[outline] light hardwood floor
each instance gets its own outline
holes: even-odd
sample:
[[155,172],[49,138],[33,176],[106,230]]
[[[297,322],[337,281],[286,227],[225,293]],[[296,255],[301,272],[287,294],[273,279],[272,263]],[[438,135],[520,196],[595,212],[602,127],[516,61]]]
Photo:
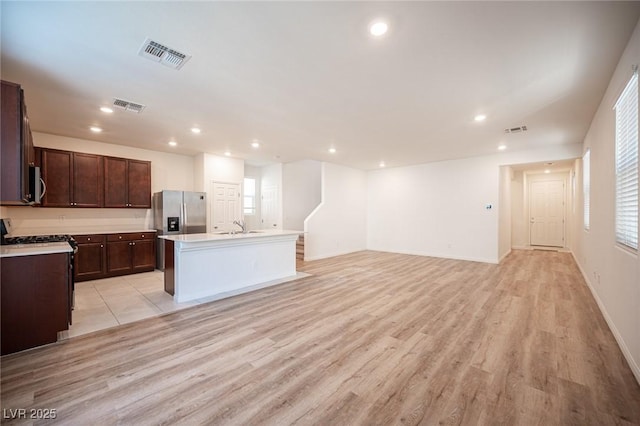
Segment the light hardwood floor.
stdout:
[[2,358],[2,408],[56,408],[56,422],[63,424],[280,424],[350,425],[391,424],[619,425],[640,424],[640,389],[569,253],[516,250],[498,265],[375,252],[362,252],[299,265],[311,277],[85,336]]

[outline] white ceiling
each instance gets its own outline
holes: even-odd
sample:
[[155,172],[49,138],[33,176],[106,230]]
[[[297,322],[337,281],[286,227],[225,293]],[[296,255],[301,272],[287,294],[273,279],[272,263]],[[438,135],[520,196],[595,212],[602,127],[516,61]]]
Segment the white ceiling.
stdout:
[[[396,166],[494,153],[501,142],[513,150],[582,142],[616,64],[640,16],[640,2],[101,2],[1,2],[1,77],[22,84],[25,90],[32,127],[36,131],[189,155],[202,151],[220,155],[227,150],[254,165],[309,159],[328,161],[363,169],[375,169],[380,161]],[[138,56],[138,50],[147,37],[193,56],[179,71]],[[148,107],[139,115],[117,109],[110,117],[97,110],[116,97],[144,104]],[[388,20],[391,31],[382,39],[373,39],[366,30],[369,23],[380,16]],[[523,125],[529,128],[526,133],[505,135],[503,129]],[[105,129],[99,136],[88,131],[92,124]],[[478,113],[487,114],[486,122],[477,123],[472,119]],[[263,144],[257,151],[249,146],[255,138]],[[203,129],[199,136],[189,132],[195,124]],[[174,149],[166,144],[171,138],[179,143]],[[338,149],[334,155],[326,151],[331,145]]]

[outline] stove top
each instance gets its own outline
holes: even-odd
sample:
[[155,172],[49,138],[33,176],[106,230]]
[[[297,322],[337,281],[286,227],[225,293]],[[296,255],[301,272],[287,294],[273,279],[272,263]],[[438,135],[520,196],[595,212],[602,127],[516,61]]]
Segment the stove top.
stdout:
[[60,234],[58,235],[48,235],[26,236],[9,237],[5,237],[3,242],[8,245],[29,244],[38,244],[58,242],[67,242],[74,249],[74,253],[77,249],[77,243],[71,235],[66,235]]
[[26,236],[10,237],[6,237],[5,240],[7,244],[33,244],[38,243],[61,242],[76,242],[71,235],[61,235],[48,235]]

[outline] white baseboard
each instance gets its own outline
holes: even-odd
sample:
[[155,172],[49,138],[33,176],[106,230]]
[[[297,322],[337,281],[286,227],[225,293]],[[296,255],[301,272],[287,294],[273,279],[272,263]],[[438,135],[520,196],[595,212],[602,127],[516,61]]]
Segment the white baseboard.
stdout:
[[606,322],[632,371],[638,383],[640,384],[640,367],[632,355],[622,336],[619,332],[602,301],[592,285],[588,276],[582,267],[575,254],[572,250],[571,253],[597,304]]
[[447,259],[468,261],[494,264],[498,264],[499,262],[497,258],[493,259],[484,258],[476,257],[456,256],[447,254],[443,254],[427,252],[406,250],[389,250],[374,248],[367,248],[367,250],[382,252],[403,254],[420,256],[440,258]]
[[307,256],[305,252],[304,261],[311,261],[329,258],[348,254],[366,250],[368,250],[364,248],[361,249],[353,250],[342,251],[327,253],[321,255],[315,256]]
[[511,253],[512,249],[509,249],[506,253],[499,258],[498,263],[500,263]]

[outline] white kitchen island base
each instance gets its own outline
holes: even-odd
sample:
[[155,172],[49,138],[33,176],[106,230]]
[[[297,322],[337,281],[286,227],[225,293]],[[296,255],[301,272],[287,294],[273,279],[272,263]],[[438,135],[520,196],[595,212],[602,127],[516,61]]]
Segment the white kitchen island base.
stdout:
[[300,231],[265,231],[247,234],[189,234],[160,237],[165,240],[167,258],[173,245],[173,259],[166,258],[165,271],[165,290],[173,294],[175,302],[179,303],[218,296],[232,295],[251,290],[262,284],[296,276],[296,266],[295,245]]

